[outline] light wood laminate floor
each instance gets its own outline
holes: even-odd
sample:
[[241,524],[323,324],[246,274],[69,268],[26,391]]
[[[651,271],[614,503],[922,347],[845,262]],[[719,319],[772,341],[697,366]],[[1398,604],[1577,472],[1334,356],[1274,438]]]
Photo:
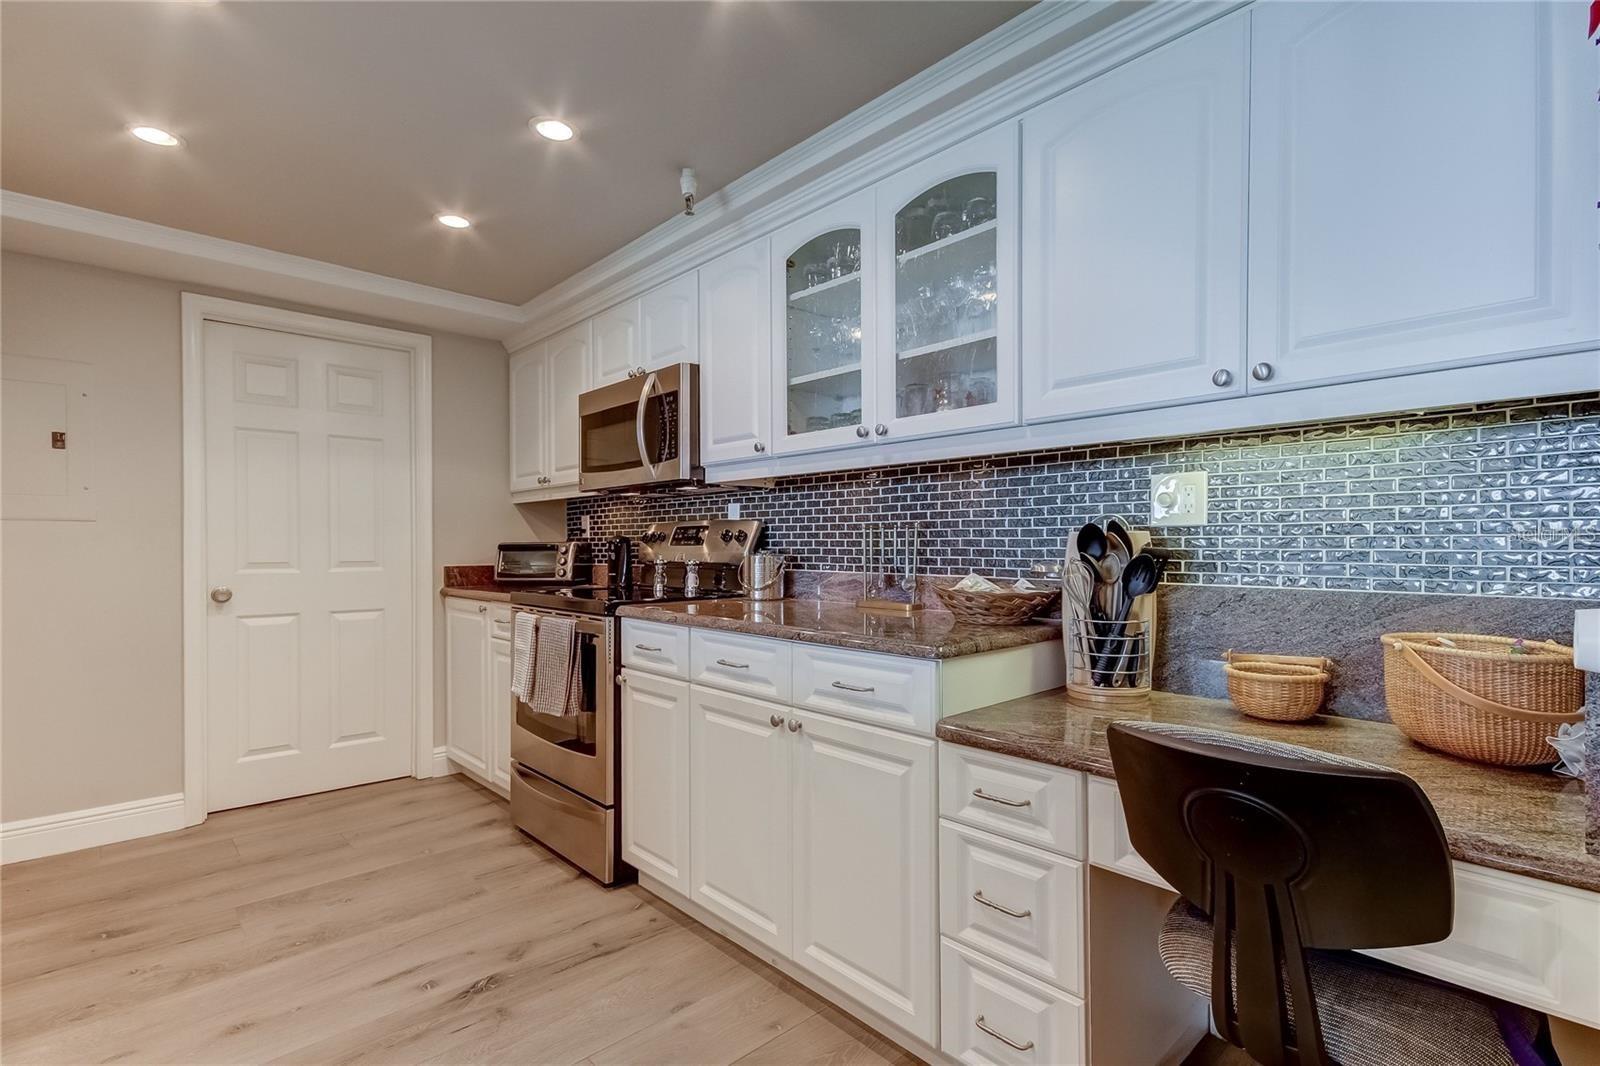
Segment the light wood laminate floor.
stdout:
[[6,1062],[208,1062],[841,1063],[912,1063],[916,1059],[753,957],[633,886],[607,891],[511,828],[504,801],[461,777],[405,779],[216,814],[193,829],[4,867],[0,874],[0,1057]]

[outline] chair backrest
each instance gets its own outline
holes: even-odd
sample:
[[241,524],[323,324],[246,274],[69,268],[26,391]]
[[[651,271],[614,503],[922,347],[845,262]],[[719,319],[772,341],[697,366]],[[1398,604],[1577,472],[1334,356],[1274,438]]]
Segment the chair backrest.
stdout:
[[1131,842],[1140,855],[1182,895],[1211,918],[1214,937],[1210,995],[1217,1032],[1266,1066],[1327,1063],[1304,951],[1388,947],[1433,942],[1449,936],[1453,923],[1453,881],[1446,840],[1430,801],[1411,777],[1382,767],[1289,745],[1216,731],[1150,722],[1117,722],[1108,726],[1108,740]]

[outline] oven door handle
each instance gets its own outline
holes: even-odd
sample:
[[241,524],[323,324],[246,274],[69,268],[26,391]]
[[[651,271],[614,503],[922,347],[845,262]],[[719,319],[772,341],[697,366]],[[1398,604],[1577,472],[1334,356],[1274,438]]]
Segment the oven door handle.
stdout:
[[649,473],[651,479],[657,478],[659,464],[652,461],[646,445],[644,424],[648,401],[658,388],[657,374],[653,371],[648,373],[641,390],[636,411],[635,427],[636,433],[636,441],[641,463]]

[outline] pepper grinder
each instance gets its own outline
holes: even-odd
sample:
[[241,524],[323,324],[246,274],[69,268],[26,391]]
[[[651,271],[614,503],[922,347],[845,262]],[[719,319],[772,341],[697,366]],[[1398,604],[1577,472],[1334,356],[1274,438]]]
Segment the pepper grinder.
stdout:
[[692,598],[698,596],[700,591],[700,562],[692,559],[685,562],[684,593],[685,598]]

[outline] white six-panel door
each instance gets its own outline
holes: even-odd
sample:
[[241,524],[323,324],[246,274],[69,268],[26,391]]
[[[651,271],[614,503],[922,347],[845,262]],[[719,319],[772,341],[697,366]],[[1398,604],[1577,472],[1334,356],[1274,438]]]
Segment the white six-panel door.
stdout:
[[1042,105],[1023,117],[1023,281],[1029,295],[1023,310],[1024,418],[1034,421],[1238,395],[1244,393],[1244,311],[1247,142],[1248,16],[1239,14],[1197,31]]
[[1600,337],[1600,281],[1597,277],[1596,161],[1600,148],[1594,47],[1586,42],[1584,3],[1458,3],[1261,3],[1252,8],[1249,340],[1252,391],[1380,376],[1502,358],[1508,353],[1584,345]]
[[407,352],[208,321],[204,327],[207,586],[216,593],[207,603],[207,807],[216,810],[400,776],[412,771],[413,680],[411,363]]

